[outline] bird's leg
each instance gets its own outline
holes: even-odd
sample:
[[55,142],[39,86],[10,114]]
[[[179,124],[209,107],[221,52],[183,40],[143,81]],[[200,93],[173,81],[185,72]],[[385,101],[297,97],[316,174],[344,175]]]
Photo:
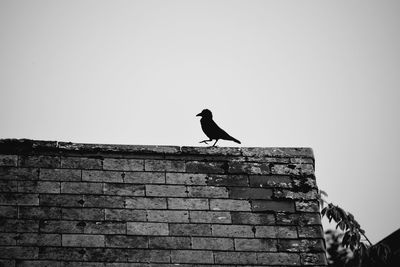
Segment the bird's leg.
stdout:
[[220,139],[216,139],[215,143],[212,145],[214,147],[218,141]]
[[204,140],[198,143],[203,143],[208,144],[209,141],[212,141],[212,139],[208,139],[210,140]]

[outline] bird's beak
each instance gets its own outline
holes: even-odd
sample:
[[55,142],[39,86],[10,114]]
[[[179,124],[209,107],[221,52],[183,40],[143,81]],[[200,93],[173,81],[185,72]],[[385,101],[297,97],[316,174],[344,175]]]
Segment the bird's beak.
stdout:
[[202,113],[200,113],[195,116],[202,116]]

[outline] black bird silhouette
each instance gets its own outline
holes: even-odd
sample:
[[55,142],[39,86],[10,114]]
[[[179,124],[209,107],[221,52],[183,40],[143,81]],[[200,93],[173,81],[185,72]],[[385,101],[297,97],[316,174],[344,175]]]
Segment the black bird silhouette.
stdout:
[[238,140],[234,138],[227,133],[216,124],[212,118],[212,113],[209,109],[205,109],[200,113],[195,116],[200,116],[202,117],[200,121],[201,122],[201,126],[203,131],[209,139],[210,140],[204,140],[199,143],[204,143],[208,144],[207,142],[214,140],[216,140],[213,146],[215,146],[219,139],[234,141],[235,142],[240,144],[242,143]]

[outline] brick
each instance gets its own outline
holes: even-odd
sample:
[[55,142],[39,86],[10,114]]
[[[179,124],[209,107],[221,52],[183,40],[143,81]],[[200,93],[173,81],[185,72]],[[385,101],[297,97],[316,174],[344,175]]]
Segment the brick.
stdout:
[[189,212],[187,211],[181,211],[161,210],[148,210],[147,213],[147,220],[150,222],[189,222]]
[[50,220],[46,220],[44,221],[40,221],[39,229],[41,233],[84,233],[84,230],[85,226],[81,226],[80,222],[78,221],[72,221],[56,220],[58,221]]
[[122,183],[124,182],[124,178],[126,174],[123,172],[108,171],[88,170],[83,170],[82,173],[82,181],[98,182],[117,183]]
[[172,185],[145,185],[146,191],[146,196],[150,196],[169,197],[187,197],[187,195],[186,186]]
[[[9,267],[13,267],[17,266],[15,264],[15,260],[12,260],[0,259],[0,266]],[[26,267],[30,266],[29,267],[32,265],[28,265]],[[24,265],[23,267],[25,267]]]
[[245,200],[222,199],[221,199],[210,199],[210,209],[213,210],[232,211],[250,211],[251,207],[249,201]]
[[319,212],[319,203],[316,201],[296,201],[295,204],[296,211],[303,212]]
[[62,181],[81,181],[81,170],[63,169],[41,169],[40,172],[39,179],[41,180]]
[[208,176],[205,174],[182,173],[181,173],[166,173],[166,183],[169,184],[175,184],[194,185],[207,185]]
[[124,182],[128,183],[141,184],[165,184],[165,174],[160,172],[129,172],[127,173],[126,173],[124,178]]
[[[85,249],[85,256],[84,260],[90,261],[105,262],[110,262],[121,261],[126,262],[128,259],[130,253],[133,253],[132,254],[137,251],[135,250],[129,250],[117,248],[89,248]],[[94,267],[99,265],[94,265],[96,266],[90,266],[90,267]],[[70,267],[75,267],[75,265],[74,265]],[[82,266],[84,267],[88,267],[89,266]]]
[[[129,262],[135,262],[150,263],[148,262],[155,263],[170,263],[170,251],[168,250],[129,250],[129,252],[127,256]],[[144,264],[140,265],[138,266],[144,266],[142,265]]]
[[3,259],[36,259],[38,256],[38,248],[32,247],[0,247],[0,254]]
[[28,193],[60,193],[60,183],[58,182],[37,181],[36,181],[19,181],[18,184],[18,190],[19,192]]
[[[54,261],[38,260],[18,260],[17,266],[20,267],[66,267],[60,262]],[[8,264],[7,266],[9,266]]]
[[106,209],[105,212],[105,216],[106,220],[121,221],[146,221],[146,211],[144,210],[121,209],[120,209]]
[[123,159],[105,158],[103,161],[103,169],[106,170],[110,170],[129,171],[143,171],[144,169],[144,160],[140,159]]
[[168,225],[167,223],[160,223],[140,222],[127,222],[127,234],[130,235],[167,235],[169,234]]
[[104,194],[109,195],[130,196],[144,196],[145,194],[145,186],[143,185],[122,184],[116,183],[110,184],[112,183],[105,183],[104,186]]
[[277,241],[274,239],[235,239],[235,250],[238,251],[269,251],[274,252],[272,251],[277,251]]
[[270,252],[272,253],[257,253],[258,263],[259,264],[274,265],[295,266],[300,265],[300,257],[298,254],[292,253],[286,253],[282,252],[274,253]]
[[102,160],[97,158],[77,157],[61,157],[61,168],[78,169],[102,169]]
[[261,175],[270,173],[270,168],[268,163],[255,163],[245,162],[231,161],[233,162],[229,162],[229,167],[228,172],[234,174],[259,174]]
[[4,167],[0,166],[0,179],[3,180],[38,180],[39,176],[39,169],[37,168],[24,168]]
[[281,239],[288,238],[297,238],[299,237],[297,231],[296,227],[292,226],[276,226],[277,232],[277,238],[283,238]]
[[319,198],[317,190],[313,190],[306,192],[295,192],[290,190],[282,189],[275,189],[274,192],[274,198],[277,199],[294,199],[311,200],[315,200]]
[[92,220],[99,221],[104,220],[104,209],[98,208],[62,208],[61,215],[63,220]]
[[207,199],[198,199],[190,198],[192,199],[180,198],[168,198],[168,207],[169,209],[188,210],[208,210],[209,208],[209,204]]
[[291,158],[290,161],[290,163],[301,164],[314,164],[314,159],[310,158]]
[[295,210],[293,201],[286,201],[260,200],[254,200],[256,201],[252,201],[252,208],[253,212],[275,211],[277,212],[281,211],[288,212],[294,212]]
[[21,193],[23,194],[17,193],[0,193],[0,205],[12,205],[35,206],[39,205],[39,194],[29,194]]
[[87,251],[81,248],[67,247],[40,247],[39,252],[39,259],[44,260],[54,260],[75,261],[80,261],[84,260],[85,255]]
[[18,190],[18,183],[17,181],[7,180],[0,180],[0,192],[17,192]]
[[18,235],[17,242],[18,245],[29,246],[61,246],[61,235],[59,234],[47,234],[39,233],[41,234],[35,233],[24,233]]
[[26,156],[22,155],[24,156],[20,156],[19,162],[19,166],[22,167],[30,167],[51,168],[59,168],[60,166],[60,157],[54,156],[46,156],[42,155],[34,156]]
[[223,187],[205,186],[189,186],[187,187],[188,193],[188,197],[211,198],[228,198],[228,192],[227,188]]
[[180,250],[178,251],[171,251],[171,259],[172,263],[208,263],[212,264],[213,262],[213,255],[212,251],[202,251],[184,250]]
[[1,231],[4,232],[18,232],[16,233],[23,232],[38,232],[39,228],[39,222],[35,220],[28,220],[8,219],[0,218]]
[[103,192],[103,187],[102,183],[79,182],[78,182],[62,182],[61,185],[61,193],[76,194],[102,194]]
[[100,221],[96,222],[90,221],[85,222],[86,226],[84,228],[84,233],[91,234],[126,234],[126,226],[125,222],[119,222],[111,221],[113,222],[105,221]]
[[131,248],[148,248],[148,237],[144,236],[137,236],[117,235],[106,235],[105,238],[105,243],[106,247],[112,247]]
[[46,206],[67,207],[82,207],[83,205],[84,204],[80,204],[80,201],[84,200],[83,199],[83,197],[78,195],[65,195],[45,194],[40,194],[39,198],[39,202],[40,206]]
[[18,214],[17,206],[0,206],[0,218],[17,218]]
[[104,247],[105,245],[105,239],[104,235],[96,235],[76,234],[63,234],[62,237],[62,246],[69,247]]
[[191,241],[190,237],[176,237],[166,236],[164,237],[149,237],[149,248],[154,249],[190,249],[191,247]]
[[235,199],[271,199],[272,195],[272,189],[256,188],[241,188],[238,187],[234,188],[230,188],[229,191],[229,197]]
[[0,166],[12,166],[16,167],[17,165],[18,160],[18,156],[16,155],[0,155]]
[[327,261],[326,254],[324,253],[302,253],[301,256],[301,263],[304,265],[323,265],[323,266],[327,265],[328,262]]
[[254,237],[254,233],[251,226],[245,225],[212,225],[212,235],[214,236],[227,237]]
[[268,225],[275,224],[275,216],[272,214],[264,213],[260,213],[240,212],[231,212],[232,223],[235,224],[240,224],[261,225]]
[[84,202],[85,207],[90,207],[109,208],[123,208],[125,205],[125,199],[124,197],[116,196],[112,196],[92,195],[87,195],[89,196],[85,196],[85,204]]
[[255,235],[256,237],[267,238],[297,238],[298,236],[297,232],[296,227],[290,226],[255,226]]
[[209,237],[211,238],[205,237],[192,237],[192,247],[193,249],[214,250],[233,250],[234,246],[233,241],[233,239],[229,238],[217,238]]
[[61,217],[61,209],[57,207],[32,207],[22,206],[20,207],[19,208],[19,218],[24,219],[60,219]]
[[170,235],[177,236],[211,236],[211,230],[210,225],[206,224],[170,224]]
[[[12,246],[16,245],[17,234],[15,233],[1,233],[0,236],[0,246]],[[0,265],[1,267],[1,263]]]
[[228,164],[223,162],[206,162],[194,161],[190,161],[186,163],[186,172],[193,173],[203,173],[201,174],[208,173],[223,174],[228,168]]
[[252,252],[214,252],[215,262],[215,263],[220,264],[256,264],[257,262],[257,258],[256,253]]
[[290,176],[284,175],[250,175],[249,178],[250,185],[251,187],[272,188],[276,187],[285,188],[291,188],[292,186],[292,180]]
[[132,198],[134,197],[130,198],[126,198],[126,208],[135,209],[166,209],[167,207],[167,203],[165,198],[152,198],[146,197],[148,198],[138,197]]
[[238,186],[242,186],[247,187],[248,185],[248,176],[246,175],[209,175],[208,178],[207,185],[212,186],[231,186],[229,187]]
[[231,215],[229,212],[225,212],[205,211],[190,211],[190,222],[195,223],[216,223],[220,224],[231,223]]
[[313,226],[299,226],[298,229],[299,237],[304,238],[323,238],[324,236],[323,230],[321,226],[322,225],[317,225]]
[[312,164],[287,164],[283,165],[277,164],[271,167],[271,172],[272,174],[283,175],[314,175],[314,168]]
[[183,161],[163,160],[145,160],[145,170],[148,171],[168,171],[181,172],[185,172],[185,162]]
[[292,252],[323,252],[325,249],[323,239],[294,239],[296,240],[288,239],[281,239],[279,240],[278,241],[278,247],[279,251]]
[[277,213],[276,216],[276,220],[277,224],[292,225],[301,225],[299,226],[308,225],[321,225],[321,215],[318,213]]

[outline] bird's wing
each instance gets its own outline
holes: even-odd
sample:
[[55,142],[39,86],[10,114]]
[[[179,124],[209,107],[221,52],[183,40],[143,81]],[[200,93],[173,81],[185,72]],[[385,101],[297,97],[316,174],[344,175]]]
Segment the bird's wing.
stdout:
[[202,123],[203,129],[203,130],[208,137],[212,139],[226,139],[230,140],[233,138],[222,129],[212,120],[206,120],[208,121],[204,123],[204,126]]

